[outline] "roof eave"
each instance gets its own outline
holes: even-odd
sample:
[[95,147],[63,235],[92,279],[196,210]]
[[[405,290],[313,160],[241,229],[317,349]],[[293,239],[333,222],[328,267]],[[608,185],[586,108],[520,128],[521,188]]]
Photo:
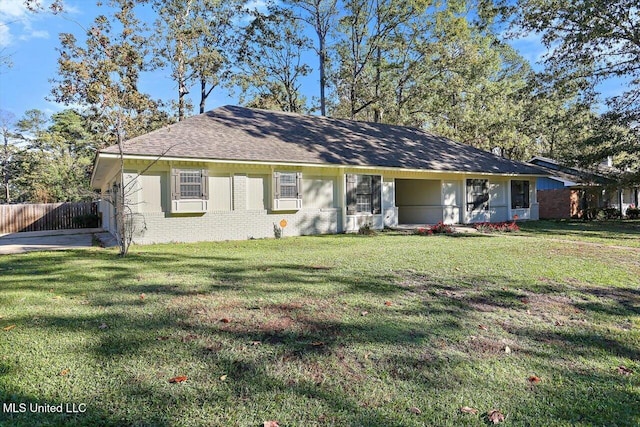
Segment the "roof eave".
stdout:
[[[359,165],[328,163],[311,163],[307,162],[259,160],[227,159],[166,156],[158,157],[158,155],[124,154],[124,159],[133,160],[138,160],[180,162],[188,161],[193,162],[231,164],[260,165],[264,166],[273,165],[299,167],[326,168],[328,167],[342,169],[377,169],[389,171],[399,171],[440,174],[480,175],[495,176],[519,176],[542,177],[549,175],[542,172],[538,173],[532,172],[501,172],[479,171],[439,170],[371,165]],[[120,154],[100,152],[100,155],[106,158],[118,159]]]

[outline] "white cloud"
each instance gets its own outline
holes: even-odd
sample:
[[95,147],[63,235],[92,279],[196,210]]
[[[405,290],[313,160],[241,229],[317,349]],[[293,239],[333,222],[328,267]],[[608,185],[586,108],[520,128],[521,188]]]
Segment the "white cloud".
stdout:
[[50,34],[46,31],[42,30],[33,30],[29,27],[30,33],[25,27],[25,32],[21,35],[19,39],[22,41],[24,41],[36,38],[44,39],[48,39]]
[[267,2],[264,0],[250,0],[250,1],[246,3],[245,7],[249,10],[257,10],[262,11],[266,10]]
[[[24,0],[0,0],[0,49],[11,45],[17,40],[24,41],[35,38],[49,38],[48,32],[41,29],[33,29],[34,22],[48,15],[45,13],[35,14],[28,10],[24,3]],[[52,0],[41,1],[42,6],[46,11]]]
[[11,34],[8,26],[4,25],[1,21],[0,23],[0,49],[6,47],[11,44]]
[[24,17],[27,13],[27,9],[25,5],[23,0],[3,0],[0,4],[0,16],[4,18],[5,17],[12,18],[14,19]]

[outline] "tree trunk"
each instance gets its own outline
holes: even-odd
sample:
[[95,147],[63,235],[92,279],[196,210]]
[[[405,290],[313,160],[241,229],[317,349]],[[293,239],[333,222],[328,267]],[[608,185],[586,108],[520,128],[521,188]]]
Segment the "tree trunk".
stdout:
[[177,74],[178,86],[178,121],[184,120],[185,116],[185,100],[184,98],[189,92],[186,85],[185,77],[186,73],[184,59],[183,48],[183,44],[181,40],[177,40],[177,47],[176,45],[178,60]]
[[381,114],[379,102],[381,77],[381,50],[380,46],[377,46],[376,51],[376,61],[375,66],[376,70],[374,90],[374,98],[375,102],[374,107],[374,122],[378,124],[381,120]]
[[206,86],[206,80],[202,77],[200,81],[201,89],[200,87],[201,97],[199,107],[199,113],[202,114],[205,112],[205,103],[208,93],[207,95]]
[[325,64],[326,59],[325,42],[324,37],[318,31],[319,43],[319,67],[320,79],[320,110],[321,116],[326,116],[326,108],[325,89],[326,85]]
[[2,168],[3,170],[3,181],[5,188],[5,203],[11,203],[10,197],[9,184],[9,161],[8,138],[6,134],[4,134],[4,156]]

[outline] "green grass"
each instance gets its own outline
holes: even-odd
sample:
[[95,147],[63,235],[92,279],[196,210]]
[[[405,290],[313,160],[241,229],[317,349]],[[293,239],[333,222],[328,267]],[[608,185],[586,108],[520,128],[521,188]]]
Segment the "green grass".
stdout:
[[617,220],[597,221],[563,220],[552,221],[549,220],[545,221],[534,221],[521,223],[521,228],[525,234],[532,234],[538,237],[547,237],[558,239],[575,240],[585,242],[596,243],[608,245],[621,245],[631,247],[640,248],[640,220]]
[[[1,426],[73,425],[260,426],[267,420],[277,420],[281,426],[437,426],[486,425],[486,412],[496,408],[506,415],[505,425],[640,425],[640,251],[616,246],[638,246],[621,229],[591,231],[612,246],[584,244],[580,232],[526,225],[526,231],[515,235],[470,235],[465,237],[396,235],[303,237],[274,240],[133,247],[129,258],[119,259],[112,250],[97,250],[32,253],[0,257],[0,327],[16,326],[0,333],[0,402],[88,405],[85,414],[0,414]],[[462,405],[479,409],[478,415],[460,413]],[[187,381],[171,385],[169,378],[186,374]],[[617,368],[622,365],[635,372],[624,376]],[[533,374],[542,380],[535,385],[527,380]],[[576,244],[555,240],[570,237]]]

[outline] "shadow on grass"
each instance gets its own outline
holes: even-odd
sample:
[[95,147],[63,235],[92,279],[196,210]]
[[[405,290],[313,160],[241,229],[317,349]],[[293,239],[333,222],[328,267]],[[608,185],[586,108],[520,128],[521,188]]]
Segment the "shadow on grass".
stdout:
[[[104,399],[94,398],[86,415],[0,414],[0,421],[17,425],[175,425],[185,413],[194,418],[193,424],[259,424],[266,419],[278,419],[283,425],[296,423],[386,426],[429,424],[434,421],[410,414],[407,405],[368,398],[361,388],[365,385],[388,393],[382,380],[404,384],[410,390],[447,392],[470,386],[456,373],[472,360],[489,356],[450,350],[451,342],[470,333],[464,328],[484,321],[487,312],[507,312],[514,316],[526,316],[527,304],[522,301],[533,293],[561,294],[565,286],[515,280],[503,275],[462,275],[450,280],[400,271],[383,274],[334,269],[329,266],[273,262],[235,257],[142,253],[114,265],[110,254],[81,252],[37,256],[44,261],[34,266],[31,257],[13,257],[2,267],[11,272],[11,279],[0,279],[4,291],[48,292],[49,286],[60,286],[63,295],[86,300],[89,312],[43,313],[12,316],[10,320],[22,328],[52,334],[75,334],[94,338],[76,351],[89,353],[96,366],[109,366],[137,361],[152,373],[135,379],[121,372],[109,386],[115,399],[140,409],[111,405]],[[543,402],[553,399],[554,405],[533,403],[521,407],[513,422],[532,424],[527,414],[545,410],[552,421],[569,423],[591,421],[595,424],[634,425],[638,420],[638,393],[621,378],[596,374],[588,375],[577,372],[570,382],[546,389]],[[527,353],[552,366],[568,354],[594,358],[601,353],[633,360],[640,359],[639,349],[618,340],[592,331],[548,331],[514,325],[507,333],[543,346],[563,344],[558,352]],[[618,288],[614,290],[585,288],[581,291],[618,302],[614,313],[606,306],[575,304],[578,309],[618,315],[637,315],[638,289]],[[39,397],[29,395],[12,383],[12,364],[0,365],[2,383],[12,385],[0,392],[4,402],[43,402]],[[184,384],[168,385],[168,364],[198,372]],[[157,267],[152,273],[167,275],[176,283],[168,284],[147,279],[141,266],[150,263]],[[585,410],[586,400],[575,396],[577,390],[595,390],[589,399],[598,399],[598,414]],[[104,264],[78,269],[78,261],[101,260]],[[181,283],[186,272],[198,272],[195,283]],[[376,354],[376,347],[398,348],[395,354]],[[255,400],[254,406],[240,415],[234,412]],[[316,287],[328,284],[332,289],[317,294]],[[343,301],[357,297],[359,302],[346,306]],[[88,401],[96,390],[82,390]],[[455,425],[455,414],[444,420]],[[148,302],[140,300],[139,293],[147,294]],[[371,355],[361,348],[374,348]],[[411,296],[411,305],[402,303]]]
[[[100,407],[87,399],[76,400],[42,399],[5,390],[0,393],[3,409],[0,413],[0,426],[20,427],[53,426],[68,426],[72,427],[87,426],[117,426],[132,425],[112,411]],[[150,413],[144,424],[155,425],[160,427],[170,425]]]
[[521,230],[526,233],[530,233],[545,237],[543,236],[573,237],[577,236],[604,239],[611,239],[613,236],[617,239],[637,241],[640,237],[640,221],[582,221],[564,220],[560,221],[543,220],[539,221],[526,222],[521,224]]

